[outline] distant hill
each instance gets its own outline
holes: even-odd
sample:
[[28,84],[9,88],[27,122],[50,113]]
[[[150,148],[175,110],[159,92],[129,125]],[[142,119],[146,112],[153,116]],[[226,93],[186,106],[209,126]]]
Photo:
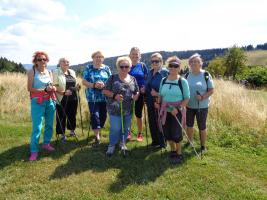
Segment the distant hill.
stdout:
[[[163,57],[164,62],[168,57],[176,55],[177,56],[181,59],[187,59],[192,55],[195,53],[200,53],[204,61],[204,67],[206,67],[207,66],[209,61],[213,59],[215,56],[219,56],[224,54],[226,52],[227,48],[218,48],[216,49],[197,50],[179,51],[158,51]],[[105,64],[109,66],[114,73],[116,71],[116,67],[115,65],[116,61],[119,56],[117,56],[113,57],[105,58],[104,63]],[[147,53],[143,53],[141,56],[141,61],[145,63],[149,68],[150,65],[150,58],[153,53],[156,53],[154,52],[149,52]],[[85,63],[71,66],[71,68],[78,72],[78,73],[82,71],[84,67],[90,63],[90,64],[93,62],[87,62]],[[183,61],[183,65],[186,66],[187,63]]]
[[[188,62],[187,61],[188,58],[195,53],[199,53],[202,57],[204,62],[203,65],[204,68],[208,66],[209,61],[213,59],[215,57],[224,55],[228,48],[216,48],[212,49],[197,50],[177,51],[159,51],[163,57],[164,62],[168,57],[175,55],[182,59],[182,67],[186,67]],[[241,47],[243,50],[247,52],[248,58],[248,64],[251,65],[263,65],[267,66],[267,43],[263,43],[265,44],[258,44],[255,48],[251,45],[249,45]],[[114,73],[116,70],[115,64],[117,59],[120,56],[115,56],[113,57],[105,58],[104,63],[105,64],[109,66]],[[145,63],[149,68],[150,64],[150,57],[154,52],[149,52],[147,53],[143,53],[142,56],[141,61]],[[81,73],[83,70],[83,68],[91,62],[87,62],[80,64],[71,66],[71,68],[75,70],[77,73]]]
[[[23,67],[27,70],[32,69],[33,64],[23,64]],[[46,67],[50,70],[52,70],[56,69],[56,65],[49,65]]]

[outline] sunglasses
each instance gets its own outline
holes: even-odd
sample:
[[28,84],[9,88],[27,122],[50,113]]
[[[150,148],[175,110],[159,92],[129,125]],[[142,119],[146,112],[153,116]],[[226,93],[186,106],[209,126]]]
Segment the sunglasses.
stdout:
[[160,63],[160,60],[151,60],[152,65],[154,63],[156,64]]
[[37,61],[39,62],[43,61],[46,62],[48,60],[45,58],[38,58]]
[[172,64],[172,63],[167,66],[170,68],[177,68],[181,66],[177,64]]
[[122,69],[128,69],[130,67],[127,65],[123,66],[122,64],[120,67]]

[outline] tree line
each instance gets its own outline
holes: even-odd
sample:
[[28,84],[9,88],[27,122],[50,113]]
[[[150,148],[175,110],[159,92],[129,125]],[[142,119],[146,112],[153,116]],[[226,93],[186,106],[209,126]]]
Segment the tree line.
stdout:
[[8,59],[4,57],[0,57],[0,73],[7,72],[15,72],[26,73],[26,70],[20,62],[19,64],[9,60]]

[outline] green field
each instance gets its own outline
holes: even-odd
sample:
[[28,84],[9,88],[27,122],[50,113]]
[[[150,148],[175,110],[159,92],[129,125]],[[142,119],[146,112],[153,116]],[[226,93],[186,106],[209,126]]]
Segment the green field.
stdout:
[[0,121],[0,199],[128,199],[183,199],[200,200],[204,199],[267,200],[267,157],[266,142],[258,143],[254,137],[242,138],[238,130],[225,126],[221,126],[221,133],[216,133],[211,130],[208,146],[209,150],[202,160],[198,159],[189,147],[184,150],[185,162],[177,167],[169,163],[167,152],[147,150],[145,141],[141,143],[134,141],[127,143],[132,152],[127,158],[123,158],[119,152],[110,158],[105,157],[105,152],[108,140],[106,131],[104,135],[104,141],[100,147],[95,149],[86,143],[86,136],[81,136],[81,130],[78,128],[79,142],[71,139],[64,144],[57,145],[57,151],[51,154],[41,152],[37,162],[28,162],[28,144],[31,127],[31,123],[13,123],[5,121]]

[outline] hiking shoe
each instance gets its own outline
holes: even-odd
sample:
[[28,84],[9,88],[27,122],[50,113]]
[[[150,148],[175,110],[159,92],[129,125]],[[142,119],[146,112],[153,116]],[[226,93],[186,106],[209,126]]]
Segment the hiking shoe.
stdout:
[[183,156],[180,154],[179,156],[176,152],[176,155],[173,154],[173,158],[172,156],[170,159],[171,164],[181,164],[183,160]]
[[127,140],[130,140],[128,141],[132,140],[132,134],[130,130],[128,133]]
[[143,138],[142,133],[138,133],[137,140],[137,141],[142,142],[143,140]]
[[38,156],[38,152],[32,152],[29,158],[29,161],[36,161]]
[[121,152],[125,158],[128,154],[128,150],[126,145],[124,144],[126,143],[122,143],[120,144],[121,148]]
[[75,137],[76,135],[75,131],[73,129],[70,133],[70,137]]
[[113,155],[115,149],[115,145],[111,146],[108,146],[108,149],[106,153],[107,156],[110,157]]
[[95,139],[95,140],[93,144],[91,145],[94,147],[98,147],[101,143],[100,139],[96,138]]
[[206,146],[201,146],[201,149],[200,150],[202,154],[207,152],[207,150]]
[[171,151],[169,157],[171,158],[169,159],[176,157],[178,155],[176,151]]
[[152,149],[156,149],[161,148],[161,145],[156,143],[154,143],[152,142],[150,146]]
[[45,150],[51,152],[55,150],[56,149],[49,144],[45,144],[41,147]]
[[122,144],[121,147],[121,151],[125,151],[123,150],[127,151],[128,150],[126,145],[124,144]]
[[62,142],[66,142],[67,140],[67,138],[65,134],[63,134],[60,139]]

